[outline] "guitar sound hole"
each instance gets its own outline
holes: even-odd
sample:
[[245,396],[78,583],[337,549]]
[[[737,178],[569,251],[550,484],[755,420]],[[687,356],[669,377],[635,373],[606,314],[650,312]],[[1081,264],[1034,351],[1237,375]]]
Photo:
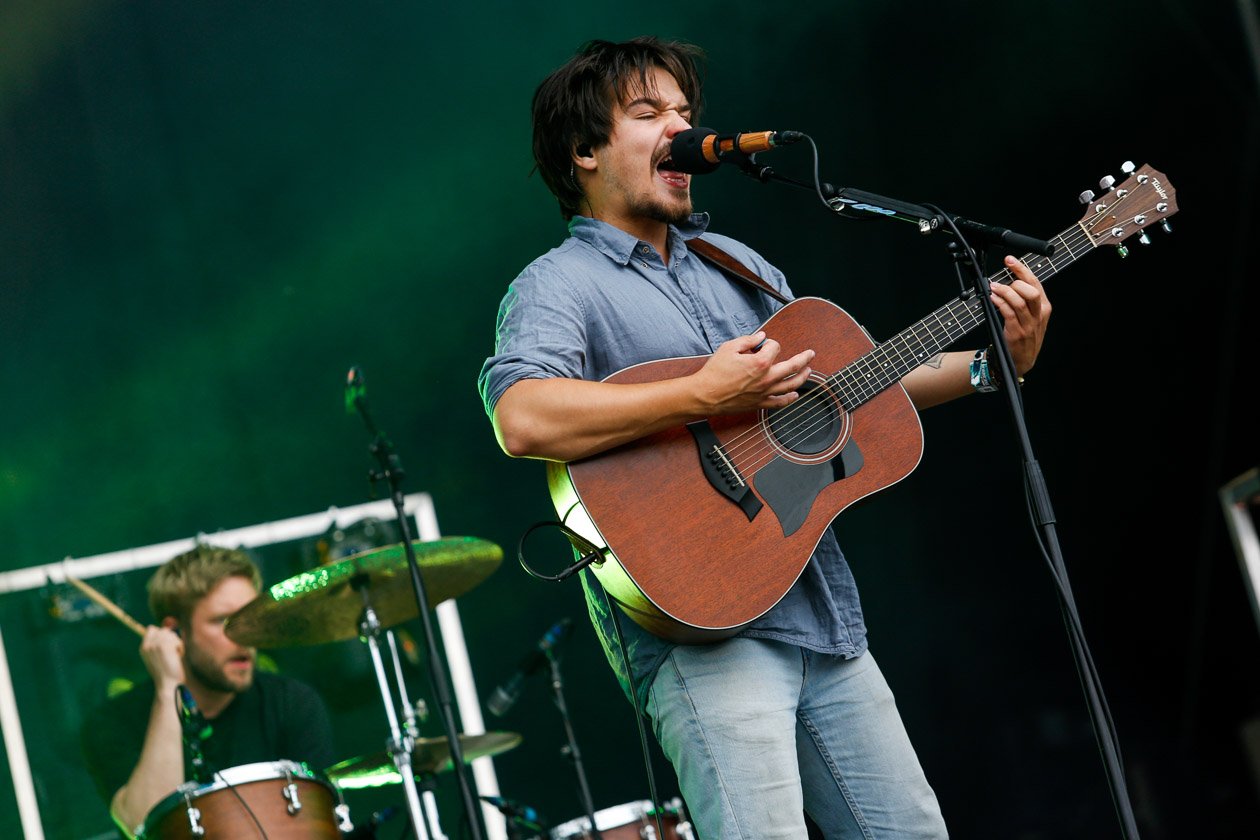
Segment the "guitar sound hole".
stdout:
[[816,455],[834,445],[842,432],[842,418],[834,399],[816,383],[811,381],[806,383],[799,389],[801,396],[793,404],[767,412],[767,421],[771,434],[782,447],[803,456]]

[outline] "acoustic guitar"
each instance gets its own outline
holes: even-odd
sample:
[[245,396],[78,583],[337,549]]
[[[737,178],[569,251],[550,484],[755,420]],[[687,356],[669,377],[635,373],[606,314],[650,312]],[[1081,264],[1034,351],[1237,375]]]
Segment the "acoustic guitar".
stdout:
[[[899,380],[984,322],[982,302],[973,294],[956,298],[882,343],[874,344],[855,320],[835,304],[813,296],[796,299],[774,314],[762,328],[781,345],[784,359],[806,348],[816,349],[812,375],[795,402],[782,408],[711,417],[663,431],[590,457],[566,463],[548,462],[547,475],[553,504],[580,551],[600,550],[600,558],[590,568],[621,609],[643,628],[671,642],[704,643],[728,638],[775,606],[800,576],[827,527],[848,506],[906,478],[920,462],[924,442],[918,415]],[[1166,176],[1146,166],[1125,165],[1130,177],[1090,202],[1083,219],[1051,240],[1054,256],[1027,255],[1022,259],[1043,282],[1098,247],[1113,245],[1126,255],[1125,240],[1157,223],[1169,230],[1167,218],[1177,211],[1174,191]],[[626,368],[606,378],[607,383],[637,383],[686,376],[701,368],[707,356],[663,359]],[[990,283],[1011,283],[1015,277],[1006,267],[988,277]]]

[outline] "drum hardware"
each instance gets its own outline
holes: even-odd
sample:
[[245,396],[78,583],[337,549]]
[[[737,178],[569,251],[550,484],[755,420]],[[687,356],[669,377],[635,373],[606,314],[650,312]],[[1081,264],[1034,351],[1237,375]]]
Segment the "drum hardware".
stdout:
[[[399,783],[401,779],[388,751],[345,760],[326,769],[323,774],[338,788],[348,790],[380,786]],[[412,770],[420,777],[441,773],[452,769],[451,751],[446,737],[417,738],[412,749]],[[497,755],[514,748],[522,742],[522,736],[513,732],[488,732],[481,735],[459,735],[464,760],[468,763],[479,758]]]
[[200,810],[192,805],[191,792],[186,789],[183,793],[190,832],[194,837],[202,837],[205,833],[204,827],[200,824],[201,814]]
[[[326,566],[303,572],[277,583],[227,619],[224,630],[231,639],[244,646],[274,648],[320,644],[357,638],[363,605],[359,589],[367,591],[381,626],[389,628],[416,617],[419,613],[411,588],[405,551],[400,544],[358,553]],[[418,558],[431,607],[469,591],[496,571],[502,560],[502,549],[494,543],[471,537],[450,537],[432,541],[415,541],[409,545]]]
[[[257,647],[280,647],[315,644],[357,638],[366,646],[385,709],[388,726],[386,759],[403,785],[417,840],[444,840],[436,815],[436,802],[431,790],[421,791],[415,787],[419,769],[411,764],[419,743],[416,719],[428,710],[419,700],[415,705],[408,699],[396,635],[387,626],[408,620],[420,614],[406,574],[408,567],[407,550],[419,555],[418,567],[429,586],[427,599],[430,607],[470,590],[494,572],[502,562],[502,549],[493,543],[469,537],[453,537],[427,542],[417,542],[369,550],[283,580],[229,617],[224,632],[239,644]],[[379,640],[384,635],[403,714],[397,714]]]
[[[420,613],[407,576],[408,564],[404,547],[398,545],[369,550],[283,580],[229,617],[224,632],[239,644],[257,647],[281,647],[316,644],[358,638],[366,645],[385,708],[389,730],[387,753],[405,786],[416,835],[422,840],[441,836],[434,814],[436,809],[432,793],[415,790],[415,771],[405,772],[398,763],[410,762],[417,738],[416,717],[427,713],[427,707],[409,702],[395,632],[384,628],[416,617]],[[503,559],[500,546],[471,537],[452,537],[433,541],[408,543],[429,586],[427,599],[430,607],[470,590],[496,570]],[[402,722],[396,713],[379,643],[381,634],[386,638],[396,685],[401,698]]]
[[[405,471],[391,441],[376,426],[369,410],[363,371],[357,366],[352,366],[347,375],[344,394],[347,413],[358,413],[371,437],[368,450],[376,460],[379,468],[368,471],[368,477],[373,490],[378,482],[386,482],[395,511],[414,596],[414,606],[422,621],[431,686],[439,707],[443,730],[448,738],[467,828],[469,840],[483,840],[483,828],[479,811],[466,769],[459,742],[452,695],[445,663],[439,648],[430,608],[448,597],[431,596],[412,540],[402,487]],[[413,826],[417,840],[424,840],[422,818],[408,751],[399,750],[394,755],[409,801]],[[360,629],[379,632],[379,628],[371,628],[368,616],[375,620],[371,602],[364,589],[364,618]],[[378,649],[372,646],[373,661],[384,696],[386,687]],[[503,552],[496,547],[493,565],[497,567]],[[398,734],[396,719],[391,725],[391,732]],[[371,645],[376,641],[374,635],[366,635]],[[390,718],[394,718],[392,708],[387,700]]]

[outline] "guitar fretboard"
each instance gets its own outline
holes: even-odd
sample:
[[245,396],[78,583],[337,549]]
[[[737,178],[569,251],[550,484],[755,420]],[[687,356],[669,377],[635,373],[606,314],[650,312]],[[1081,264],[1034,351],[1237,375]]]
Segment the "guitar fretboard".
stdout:
[[[985,318],[982,302],[974,294],[951,301],[855,360],[828,378],[826,384],[839,398],[842,405],[852,411],[903,378],[908,373],[983,323]],[[1029,253],[1022,259],[1042,283],[1095,248],[1097,244],[1078,226],[1068,229],[1052,240],[1054,255],[1049,257]],[[1014,279],[1013,271],[1004,267],[988,277],[990,283],[1010,284]]]

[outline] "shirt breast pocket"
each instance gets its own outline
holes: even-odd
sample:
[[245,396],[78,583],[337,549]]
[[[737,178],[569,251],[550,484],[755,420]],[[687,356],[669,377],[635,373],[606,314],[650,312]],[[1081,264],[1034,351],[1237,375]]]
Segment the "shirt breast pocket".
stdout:
[[762,325],[763,320],[757,313],[750,310],[739,310],[732,313],[730,317],[735,326],[737,335],[748,335],[756,331]]

